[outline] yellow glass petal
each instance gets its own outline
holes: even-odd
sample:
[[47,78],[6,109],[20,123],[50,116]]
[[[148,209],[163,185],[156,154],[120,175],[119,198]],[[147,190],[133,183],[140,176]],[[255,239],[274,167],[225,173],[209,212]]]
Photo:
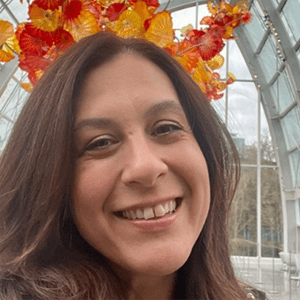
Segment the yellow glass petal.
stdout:
[[218,11],[219,7],[218,4],[214,5],[211,1],[208,1],[207,4],[207,8],[210,13],[210,14],[215,15]]
[[29,15],[31,19],[33,25],[38,28],[45,31],[53,31],[57,29],[59,23],[60,11],[58,10],[49,10],[51,9],[46,10],[42,9],[36,5],[33,5],[29,11]]
[[76,42],[83,38],[89,36],[98,32],[102,30],[103,29],[99,27],[97,20],[93,14],[86,10],[82,10],[78,18],[73,21],[74,22],[69,22],[65,24],[64,29],[70,32]]
[[14,54],[13,56],[12,54],[1,49],[0,50],[0,61],[3,62],[8,62],[14,58]]
[[234,76],[235,75],[230,72],[228,72],[228,79],[235,81],[236,79],[236,77]]
[[215,56],[210,60],[206,62],[206,65],[212,70],[218,69],[221,68],[224,63],[224,57],[222,55],[218,54]]
[[159,47],[166,47],[172,43],[174,39],[174,31],[172,27],[172,19],[170,13],[166,11],[157,14],[153,20],[152,20],[148,29],[146,33],[145,34],[146,39]]
[[186,34],[189,30],[193,30],[193,26],[194,25],[190,24],[189,25],[182,27],[180,30],[182,36],[185,36]]
[[197,66],[193,74],[193,78],[198,82],[202,81],[203,82],[207,82],[212,78],[212,74],[206,69],[205,64],[204,64],[202,59],[199,59]]
[[248,1],[237,1],[239,2],[235,3],[236,6],[243,7],[249,9],[249,5]]
[[135,11],[133,10],[125,10],[120,16],[117,22],[116,27],[116,33],[118,36],[126,38],[127,37],[132,37],[136,38],[138,37],[142,37],[143,31],[143,25],[141,16]]
[[0,20],[0,45],[4,44],[9,37],[10,37],[14,34],[14,30],[13,26],[10,22],[2,20]]
[[[19,54],[21,51],[21,47],[20,49],[18,38],[17,40],[15,33],[14,35],[7,39],[6,44],[10,49]],[[5,50],[4,47],[3,49]]]
[[141,18],[143,23],[149,18],[151,17],[151,15],[149,11],[148,12],[148,7],[145,2],[141,1],[137,1],[134,6],[134,11],[135,11],[139,14]]

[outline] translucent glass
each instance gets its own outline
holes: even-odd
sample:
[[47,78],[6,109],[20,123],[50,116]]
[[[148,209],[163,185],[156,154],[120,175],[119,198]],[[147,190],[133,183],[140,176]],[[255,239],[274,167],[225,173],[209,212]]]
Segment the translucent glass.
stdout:
[[300,37],[300,30],[299,32],[300,24],[300,20],[299,15],[300,5],[299,0],[288,0],[284,6],[283,9],[281,17],[285,19],[286,21],[284,23],[288,30],[289,31],[293,34],[294,38],[294,42],[298,40]]
[[[233,85],[229,86],[228,91],[228,127],[231,133],[235,135],[237,138],[241,138],[245,140],[245,145],[254,145],[257,141],[257,91],[254,83],[250,82],[235,82]],[[251,158],[251,163],[256,163],[256,159],[252,162]]]
[[180,31],[181,28],[190,24],[195,28],[196,18],[196,6],[184,9],[174,12],[171,14],[173,23],[173,27],[175,30],[175,34],[177,38],[182,39]]
[[274,76],[278,69],[281,63],[278,58],[277,56],[274,38],[272,38],[274,37],[269,35],[269,36],[263,47],[258,59],[260,63],[263,67],[263,71],[265,74],[267,81],[268,81]]
[[280,75],[271,87],[271,92],[274,98],[275,104],[277,111],[279,114],[283,111],[294,101],[295,97],[292,86],[291,85],[289,77],[285,69],[281,72],[281,74]]
[[250,23],[243,27],[243,31],[244,31],[246,36],[247,36],[252,47],[252,50],[255,51],[260,43],[265,33],[265,29],[262,20],[262,16],[260,12],[260,10],[256,2],[252,5],[251,11],[253,15],[253,18]]
[[300,187],[300,150],[298,147],[296,150],[289,154],[289,155],[291,162],[293,173],[294,174],[293,179],[293,186],[297,186]]
[[229,57],[229,72],[233,73],[237,79],[252,79],[251,73],[250,73],[247,65],[242,54],[239,49],[238,45],[237,44],[234,40],[232,40],[228,43]]
[[14,122],[17,118],[28,94],[25,90],[23,90],[17,82],[13,79],[11,79],[8,84],[8,87],[2,95],[0,99],[1,101],[1,108],[0,113],[5,115],[8,118]]
[[270,0],[273,2],[275,9],[278,5],[280,0]]
[[283,248],[283,242],[282,233],[283,229],[282,216],[282,207],[280,186],[278,168],[274,167],[274,168],[267,167],[269,168],[261,168],[261,217],[262,249],[262,257],[279,257],[279,253]]
[[267,165],[277,165],[276,161],[276,157],[274,149],[273,144],[269,130],[268,124],[267,121],[262,105],[260,105],[261,117],[261,130],[260,134],[261,146],[261,162],[262,166]]
[[257,230],[256,211],[257,207],[256,203],[257,189],[257,171],[256,167],[241,167],[241,179],[236,193],[231,207],[230,234],[230,247],[231,255],[244,256],[257,256]]
[[298,106],[295,106],[281,121],[285,136],[286,140],[287,148],[291,148],[297,146],[300,142],[300,110]]

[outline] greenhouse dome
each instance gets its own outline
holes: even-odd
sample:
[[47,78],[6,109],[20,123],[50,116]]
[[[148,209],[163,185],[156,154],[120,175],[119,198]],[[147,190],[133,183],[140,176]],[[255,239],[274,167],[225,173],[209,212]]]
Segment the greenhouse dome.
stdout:
[[[221,53],[225,60],[219,71],[222,80],[228,80],[228,72],[232,73],[236,78],[234,83],[227,86],[221,99],[210,101],[232,135],[241,159],[241,180],[232,205],[232,213],[230,233],[230,244],[233,262],[240,277],[267,293],[270,299],[300,299],[300,288],[295,281],[300,281],[300,265],[290,263],[292,258],[300,255],[300,28],[300,0],[258,0],[238,1],[226,1],[233,5],[239,2],[247,2],[253,18],[250,22],[234,29],[235,39],[228,39]],[[9,62],[0,64],[0,152],[4,149],[14,124],[30,93],[21,87],[21,83],[28,82],[27,73],[19,68],[17,56]],[[167,9],[171,14],[177,38],[181,39],[181,29],[190,24],[196,29],[201,28],[200,21],[209,14],[207,7],[207,0],[160,0],[160,11]],[[0,0],[0,19],[10,21],[15,27],[28,19],[28,8],[31,1]],[[289,262],[283,260],[283,253],[289,257]],[[214,0],[214,4],[220,4],[220,0]]]

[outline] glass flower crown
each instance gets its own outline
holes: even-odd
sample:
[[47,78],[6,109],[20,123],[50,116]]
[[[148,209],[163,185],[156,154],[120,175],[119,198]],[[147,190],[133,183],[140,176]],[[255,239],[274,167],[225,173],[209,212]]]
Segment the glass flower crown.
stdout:
[[219,54],[224,46],[224,40],[233,39],[233,29],[241,24],[247,23],[252,19],[248,9],[247,1],[238,1],[234,7],[222,0],[219,6],[208,0],[207,5],[210,16],[206,16],[200,21],[201,29],[198,30],[189,25],[181,29],[181,40],[177,39],[173,28],[171,14],[166,9],[157,13],[159,5],[159,0],[34,0],[26,0],[30,4],[28,11],[29,18],[27,22],[19,24],[15,30],[10,22],[0,19],[0,61],[7,62],[14,58],[14,55],[18,55],[19,67],[28,73],[29,82],[21,84],[23,88],[30,91],[44,73],[48,66],[73,44],[85,37],[101,31],[110,31],[123,38],[132,37],[145,39],[164,49],[184,67],[205,94],[209,100],[216,100],[221,98],[227,85],[233,83],[235,79],[233,74],[229,73],[226,80],[222,81],[217,71],[224,64],[224,58]]

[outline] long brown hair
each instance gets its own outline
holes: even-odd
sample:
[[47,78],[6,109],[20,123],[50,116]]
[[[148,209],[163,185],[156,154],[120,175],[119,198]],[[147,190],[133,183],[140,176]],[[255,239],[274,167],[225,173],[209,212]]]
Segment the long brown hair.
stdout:
[[112,270],[108,261],[88,245],[79,234],[73,221],[70,210],[71,193],[73,180],[75,156],[73,144],[73,127],[76,104],[83,80],[92,69],[112,60],[122,53],[133,53],[149,60],[160,67],[169,77],[177,91],[182,106],[208,164],[211,189],[211,205],[205,225],[186,263],[177,271],[177,279],[173,299],[231,300],[247,298],[236,279],[231,265],[228,246],[228,217],[230,206],[239,176],[239,165],[238,156],[230,135],[198,87],[182,67],[163,50],[143,40],[135,39],[121,39],[112,34],[101,32],[84,39],[74,45],[51,66],[35,87],[19,117],[13,130],[11,137],[1,158],[0,173],[0,299],[75,299],[79,300],[114,299],[127,298],[126,284]]

